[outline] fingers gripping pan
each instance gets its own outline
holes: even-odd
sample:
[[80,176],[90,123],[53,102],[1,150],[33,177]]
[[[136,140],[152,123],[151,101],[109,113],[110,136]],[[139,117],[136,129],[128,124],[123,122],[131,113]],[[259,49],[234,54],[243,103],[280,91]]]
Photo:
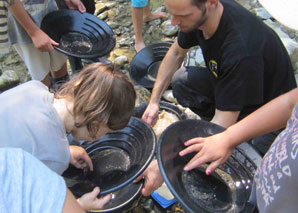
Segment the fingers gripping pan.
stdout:
[[59,43],[59,46],[54,46],[54,48],[63,53],[67,55],[73,56],[81,58],[94,58],[103,56],[110,52],[115,46],[115,37],[113,32],[111,28],[103,21],[97,17],[91,14],[87,13],[81,13],[76,10],[59,10],[50,13],[46,15],[42,21],[41,25],[41,29],[47,34],[55,41]]

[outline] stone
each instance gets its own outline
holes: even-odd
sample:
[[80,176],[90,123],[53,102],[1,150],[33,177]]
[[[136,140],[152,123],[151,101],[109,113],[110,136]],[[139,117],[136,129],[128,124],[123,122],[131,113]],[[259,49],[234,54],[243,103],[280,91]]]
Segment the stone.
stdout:
[[7,89],[15,86],[19,84],[20,82],[20,80],[16,72],[12,70],[7,70],[3,72],[0,78],[1,79],[0,82],[0,91],[3,91]]
[[149,102],[151,94],[150,91],[143,87],[139,85],[136,85],[135,88],[137,95],[136,106],[140,105],[141,104]]
[[121,68],[125,65],[124,64],[128,63],[128,58],[127,57],[123,55],[124,56],[120,56],[116,58],[115,57],[114,64],[117,68]]
[[105,4],[101,3],[97,3],[96,5],[95,3],[95,10],[94,15],[97,16],[104,11],[108,9],[108,8]]
[[101,19],[102,20],[104,20],[108,18],[108,11],[104,11],[104,12],[98,15],[97,17]]
[[168,21],[163,22],[161,26],[163,33],[165,36],[169,36],[168,37],[177,35],[177,34],[179,30],[178,26],[175,26],[171,25],[171,20],[166,20]]
[[113,29],[117,28],[119,26],[116,22],[110,21],[108,21],[107,24]]
[[174,98],[173,91],[171,90],[166,90],[162,96],[164,99],[168,101],[173,103],[178,104],[178,102],[175,97]]
[[264,20],[270,19],[271,17],[271,15],[262,7],[258,7],[260,8],[256,8],[251,11],[256,14],[256,15]]

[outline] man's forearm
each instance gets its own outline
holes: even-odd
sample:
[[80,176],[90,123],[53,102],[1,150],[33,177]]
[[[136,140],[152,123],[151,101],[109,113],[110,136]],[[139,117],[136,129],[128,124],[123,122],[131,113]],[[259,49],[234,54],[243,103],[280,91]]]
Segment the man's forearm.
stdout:
[[185,56],[187,52],[187,50],[182,50],[178,45],[176,41],[175,42],[171,47],[166,55],[159,68],[155,84],[152,93],[150,101],[152,103],[159,103],[160,100],[164,92],[168,87],[175,72],[180,68]]
[[31,38],[38,30],[40,30],[39,28],[33,21],[26,11],[22,3],[18,0],[17,0],[15,4],[10,7],[9,9],[12,14],[17,20],[25,30]]

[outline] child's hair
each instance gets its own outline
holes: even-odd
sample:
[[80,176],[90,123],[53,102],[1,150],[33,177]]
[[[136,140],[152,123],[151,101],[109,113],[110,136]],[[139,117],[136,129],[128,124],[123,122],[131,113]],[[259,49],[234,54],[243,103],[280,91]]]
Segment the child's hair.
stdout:
[[115,130],[120,129],[125,127],[133,113],[135,106],[136,94],[134,87],[125,74],[102,63],[94,63],[87,66],[79,73],[73,77],[66,83],[61,88],[55,95],[56,98],[66,98],[73,101],[73,115],[75,119],[75,127],[81,127],[86,125],[91,137],[95,138],[101,124],[107,125],[110,129]]

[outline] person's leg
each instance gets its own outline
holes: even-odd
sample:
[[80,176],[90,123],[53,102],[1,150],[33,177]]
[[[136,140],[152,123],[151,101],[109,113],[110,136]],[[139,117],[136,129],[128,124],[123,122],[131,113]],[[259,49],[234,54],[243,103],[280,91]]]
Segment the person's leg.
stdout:
[[190,108],[194,112],[199,115],[202,119],[209,120],[213,117],[215,110],[214,88],[215,80],[211,73],[207,68],[197,67],[181,67],[174,75],[171,84],[173,91],[173,95],[182,106]]
[[135,48],[136,52],[138,52],[145,47],[145,44],[143,38],[143,7],[133,7],[132,5],[132,20],[134,29],[135,37]]
[[146,46],[144,42],[143,35],[143,26],[144,22],[148,22],[159,18],[167,18],[167,14],[163,12],[156,12],[152,13],[150,9],[150,0],[149,1],[145,0],[132,0],[132,20],[134,29],[135,37],[135,48],[136,52],[138,52]]
[[156,19],[162,18],[166,18],[169,16],[164,12],[154,12],[152,13],[150,9],[150,0],[149,0],[147,6],[145,7],[144,8],[143,18],[144,22],[148,22]]
[[67,66],[65,62],[59,69],[55,71],[56,70],[51,70],[51,74],[53,78],[58,79],[63,78],[67,76],[68,76],[67,70]]
[[69,76],[67,71],[67,67],[66,63],[67,57],[59,52],[54,50],[55,51],[50,52],[49,54],[50,68],[52,76],[52,86],[51,84],[52,89],[56,90],[59,89],[60,85],[69,80]]
[[47,52],[41,52],[35,48],[33,44],[29,44],[23,45],[15,44],[13,46],[17,52],[24,62],[32,79],[34,80],[38,80],[45,84],[46,86],[50,87],[51,83],[49,74],[50,70],[50,63],[49,56]]

